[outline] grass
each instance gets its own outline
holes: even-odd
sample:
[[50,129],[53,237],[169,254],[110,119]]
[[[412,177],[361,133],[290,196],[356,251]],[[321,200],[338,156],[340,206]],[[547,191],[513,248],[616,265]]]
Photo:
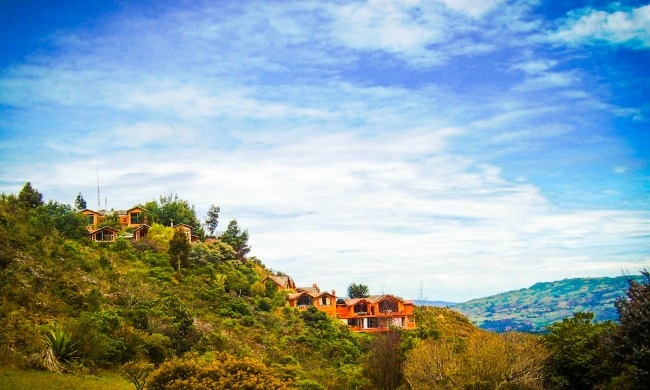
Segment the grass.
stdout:
[[10,368],[0,368],[0,390],[43,389],[43,390],[56,389],[77,389],[100,390],[134,390],[134,385],[115,373],[104,373],[100,376],[92,375],[62,374],[57,374],[45,371],[29,370],[22,370]]

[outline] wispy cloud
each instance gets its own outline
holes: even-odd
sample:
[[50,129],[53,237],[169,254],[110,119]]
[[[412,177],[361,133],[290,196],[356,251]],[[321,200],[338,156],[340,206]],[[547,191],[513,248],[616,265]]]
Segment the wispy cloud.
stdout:
[[638,49],[645,49],[650,47],[650,4],[635,8],[623,7],[609,12],[587,8],[570,12],[557,30],[550,35],[551,40],[573,44],[596,44],[603,42],[614,45],[622,45]]

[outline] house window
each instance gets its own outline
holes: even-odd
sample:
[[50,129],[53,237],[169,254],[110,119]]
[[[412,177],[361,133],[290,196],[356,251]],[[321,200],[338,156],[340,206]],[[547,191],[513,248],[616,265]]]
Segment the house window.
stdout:
[[398,306],[397,302],[391,299],[386,299],[388,300],[381,301],[379,304],[379,311],[382,313],[386,313],[397,312],[398,310]]
[[348,319],[347,322],[348,326],[359,327],[361,326],[361,322],[359,318],[350,318],[352,319]]
[[87,215],[87,224],[90,225],[94,225],[95,216],[91,214],[92,215]]
[[132,212],[134,213],[130,213],[130,216],[131,224],[142,224],[143,222],[143,220],[142,213],[138,212]]
[[329,306],[330,304],[330,300],[327,296],[323,296],[322,298],[321,296],[321,306]]
[[367,304],[364,302],[360,302],[362,303],[357,303],[354,307],[354,312],[357,314],[366,314],[367,312]]
[[306,295],[303,295],[298,298],[297,303],[298,306],[301,307],[311,306],[312,305],[312,301],[310,297]]
[[379,322],[378,318],[374,317],[369,317],[371,318],[367,318],[367,328],[379,328]]

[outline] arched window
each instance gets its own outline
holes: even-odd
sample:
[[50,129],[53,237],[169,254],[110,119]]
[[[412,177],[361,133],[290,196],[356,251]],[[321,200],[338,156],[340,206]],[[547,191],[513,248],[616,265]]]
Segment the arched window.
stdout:
[[304,306],[310,306],[312,305],[312,301],[311,297],[305,294],[300,296],[297,301],[297,304],[299,307]]
[[397,312],[398,310],[398,305],[396,301],[392,299],[388,299],[381,301],[379,304],[379,311],[382,313],[386,313]]
[[366,302],[358,302],[354,307],[354,312],[357,313],[367,313],[367,306]]

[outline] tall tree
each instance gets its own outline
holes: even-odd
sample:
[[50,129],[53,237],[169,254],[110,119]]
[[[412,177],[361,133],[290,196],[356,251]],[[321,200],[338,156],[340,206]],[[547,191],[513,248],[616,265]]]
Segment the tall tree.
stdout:
[[229,245],[234,249],[238,259],[243,260],[250,251],[250,248],[248,244],[248,231],[240,229],[236,220],[231,220],[228,225],[227,229],[219,237],[219,239]]
[[349,297],[352,298],[365,298],[369,296],[369,290],[367,285],[361,284],[351,283],[348,287],[347,292]]
[[191,246],[186,234],[180,229],[176,229],[173,237],[170,241],[169,246],[169,250],[170,262],[171,266],[179,270],[182,268],[189,268],[189,258]]
[[616,301],[616,307],[619,314],[619,324],[614,339],[617,346],[617,354],[623,364],[634,366],[632,378],[637,388],[642,389],[650,383],[650,273],[647,269],[641,272],[647,278],[643,284],[633,280],[629,280],[629,288],[625,296]]
[[400,346],[401,342],[401,334],[397,329],[391,328],[388,331],[378,334],[372,342],[371,342],[368,355],[364,365],[366,376],[370,379],[377,389],[386,390],[394,390],[398,388],[402,381],[405,358],[404,354]]
[[206,218],[205,223],[208,229],[210,236],[214,236],[214,233],[218,225],[218,220],[219,216],[220,208],[219,206],[211,205],[209,209],[208,210]]
[[612,361],[612,355],[608,342],[616,325],[610,321],[601,323],[593,323],[594,314],[587,312],[576,312],[572,318],[566,318],[548,327],[549,333],[543,336],[543,342],[550,352],[551,356],[547,369],[547,387],[553,389],[592,389],[607,383],[614,376],[616,368]]
[[79,192],[75,200],[75,206],[77,210],[83,210],[87,208],[87,203],[80,192]]
[[18,196],[18,200],[21,205],[27,208],[35,208],[44,204],[42,194],[34,188],[32,186],[30,182],[27,182],[23,187],[20,192]]

